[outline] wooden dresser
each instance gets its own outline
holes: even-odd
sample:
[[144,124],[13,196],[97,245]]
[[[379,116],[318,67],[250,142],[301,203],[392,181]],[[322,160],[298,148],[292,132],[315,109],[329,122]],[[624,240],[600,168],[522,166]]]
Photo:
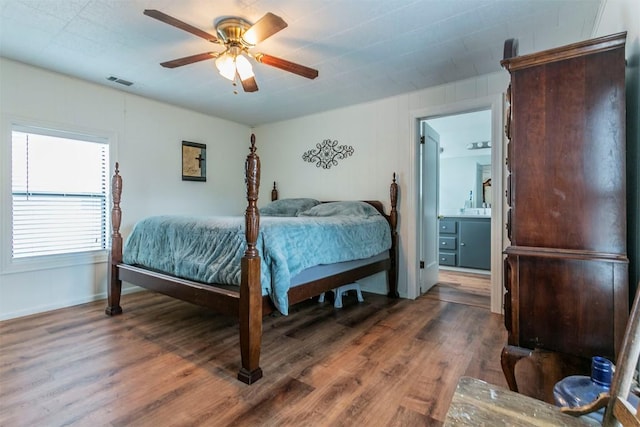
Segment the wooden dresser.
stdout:
[[555,367],[543,366],[540,373],[545,390],[537,397],[549,401],[554,382],[566,375],[583,371],[593,355],[605,356],[614,361],[622,340],[628,316],[628,263],[626,247],[625,138],[625,32],[533,54],[517,56],[517,40],[508,40],[505,44],[505,58],[500,64],[510,72],[511,81],[507,96],[507,199],[508,206],[507,227],[510,244],[505,252],[505,324],[508,331],[508,344],[502,351],[502,366],[510,389],[517,391],[515,367],[520,360],[540,351],[556,354],[550,359]]

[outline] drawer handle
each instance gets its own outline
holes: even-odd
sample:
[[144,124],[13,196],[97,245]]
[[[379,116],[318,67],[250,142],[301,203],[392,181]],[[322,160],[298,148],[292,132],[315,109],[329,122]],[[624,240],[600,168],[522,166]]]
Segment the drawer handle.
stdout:
[[465,243],[463,242],[460,243],[461,246],[465,246]]
[[441,261],[445,261],[447,259],[443,257],[442,259],[441,257]]
[[441,242],[442,245],[446,245],[448,243],[444,242]]
[[441,226],[442,229],[446,229],[448,227],[444,226]]

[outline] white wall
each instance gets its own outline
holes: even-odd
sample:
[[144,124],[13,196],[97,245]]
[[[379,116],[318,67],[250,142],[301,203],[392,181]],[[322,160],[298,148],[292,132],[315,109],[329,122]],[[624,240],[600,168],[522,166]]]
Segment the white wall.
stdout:
[[640,40],[640,3],[636,0],[605,0],[599,16],[593,36],[596,37],[603,36],[623,31],[627,31],[627,44],[626,48],[627,58],[638,54],[638,44]]
[[627,190],[628,215],[627,222],[629,239],[628,240],[628,253],[630,260],[630,283],[632,296],[636,285],[640,279],[640,0],[606,0],[601,12],[594,37],[625,31],[627,32],[626,45],[626,55],[627,65],[626,69],[627,145]]
[[[305,196],[323,199],[377,199],[383,201],[389,210],[389,187],[393,171],[398,174],[399,194],[399,231],[400,235],[399,292],[404,297],[414,298],[417,278],[416,256],[417,142],[415,137],[416,117],[426,117],[436,113],[458,112],[474,102],[487,108],[491,101],[503,93],[508,82],[508,74],[496,73],[385,99],[262,126],[255,129],[262,161],[261,205],[268,198],[270,187],[267,183],[278,182],[281,197],[296,197]],[[355,151],[353,156],[339,162],[338,166],[325,170],[302,160],[302,154],[325,139],[338,140],[339,144],[352,145]],[[384,281],[379,277],[374,280],[365,282],[364,286],[371,291],[384,292]]]
[[[147,215],[168,213],[193,214],[241,214],[245,208],[244,162],[248,149],[251,130],[246,126],[168,105],[0,58],[0,184],[2,235],[0,240],[3,253],[9,246],[11,201],[10,194],[10,120],[34,121],[38,123],[110,134],[113,139],[111,162],[119,161],[124,186],[121,204],[123,212],[122,232],[125,238],[136,220]],[[0,320],[104,298],[106,294],[106,262],[78,266],[12,273],[0,272]],[[181,140],[207,144],[207,183],[181,181]]]

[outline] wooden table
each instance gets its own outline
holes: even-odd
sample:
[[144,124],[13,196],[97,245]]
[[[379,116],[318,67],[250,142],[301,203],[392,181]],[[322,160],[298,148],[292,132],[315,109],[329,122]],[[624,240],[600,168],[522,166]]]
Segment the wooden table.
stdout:
[[447,414],[444,426],[489,426],[494,427],[507,426],[511,427],[530,426],[587,426],[600,425],[593,420],[583,417],[577,418],[561,413],[559,408],[542,401],[496,386],[474,378],[462,377],[459,381]]

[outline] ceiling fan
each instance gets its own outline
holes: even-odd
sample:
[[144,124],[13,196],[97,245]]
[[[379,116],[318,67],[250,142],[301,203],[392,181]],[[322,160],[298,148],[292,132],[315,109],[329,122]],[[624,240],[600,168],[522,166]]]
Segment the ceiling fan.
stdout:
[[236,79],[240,80],[245,92],[254,92],[258,90],[251,64],[247,58],[252,58],[258,62],[314,80],[318,75],[318,71],[314,69],[266,54],[249,52],[255,45],[287,27],[287,23],[281,18],[271,13],[266,14],[253,25],[241,18],[235,17],[225,17],[217,20],[216,27],[217,37],[211,34],[159,11],[154,9],[145,9],[144,14],[151,17],[214,43],[223,45],[226,49],[221,52],[207,52],[184,57],[161,63],[160,65],[167,68],[174,68],[210,59],[216,59],[215,63],[221,75],[235,83]]

